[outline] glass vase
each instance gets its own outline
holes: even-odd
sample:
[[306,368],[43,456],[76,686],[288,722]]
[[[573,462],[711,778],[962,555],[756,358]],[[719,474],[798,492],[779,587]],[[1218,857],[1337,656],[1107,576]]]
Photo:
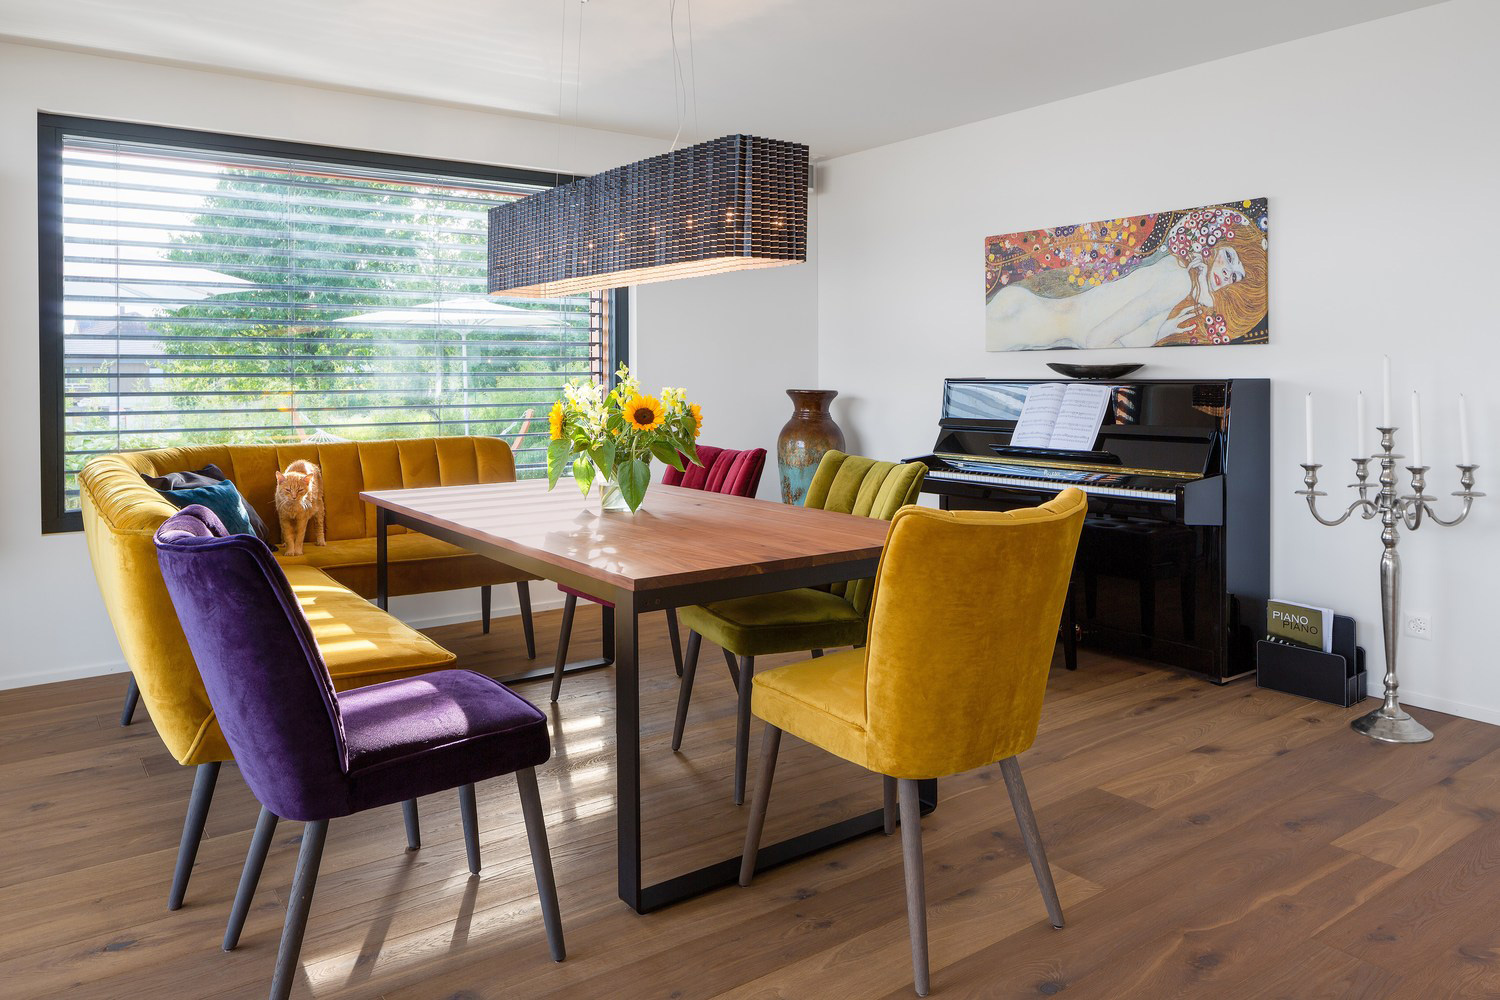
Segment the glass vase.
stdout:
[[630,508],[619,488],[618,483],[611,479],[604,479],[599,482],[600,508],[602,512],[622,512],[631,513]]

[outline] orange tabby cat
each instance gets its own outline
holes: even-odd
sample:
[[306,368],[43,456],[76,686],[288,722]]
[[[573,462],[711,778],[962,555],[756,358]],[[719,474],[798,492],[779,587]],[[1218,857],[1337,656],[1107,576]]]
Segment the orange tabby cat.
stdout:
[[325,546],[325,507],[321,472],[318,466],[305,460],[291,462],[285,472],[276,472],[275,508],[278,514],[285,555],[294,556],[303,554],[303,541],[310,525],[313,545]]

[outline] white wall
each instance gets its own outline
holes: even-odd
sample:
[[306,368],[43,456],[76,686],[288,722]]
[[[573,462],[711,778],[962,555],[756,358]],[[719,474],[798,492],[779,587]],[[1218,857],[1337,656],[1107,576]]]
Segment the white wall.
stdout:
[[[532,120],[0,42],[0,340],[9,380],[0,396],[0,466],[5,484],[0,501],[0,688],[124,669],[92,576],[82,534],[40,534],[37,274],[36,113],[41,111],[134,121],[356,148],[581,173],[594,172],[666,150],[661,140],[556,126]],[[683,384],[705,405],[708,440],[747,445],[772,440],[788,410],[782,388],[789,370],[795,382],[813,380],[814,268],[805,266],[643,288],[631,337],[647,384]],[[471,592],[395,599],[392,610],[411,622],[428,624],[477,618],[478,596]],[[760,331],[769,330],[766,355],[754,364],[720,364],[713,360],[728,330],[747,353]],[[496,615],[514,611],[512,587],[496,592]],[[802,326],[787,325],[779,302],[794,301]],[[549,606],[556,591],[532,587],[537,606]],[[538,653],[550,656],[552,636],[542,635]],[[801,340],[800,363],[785,363]]]
[[632,344],[633,361],[650,387],[660,384],[688,387],[690,399],[705,401],[702,442],[735,449],[766,448],[768,457],[757,495],[766,499],[780,499],[775,447],[777,435],[793,410],[784,389],[817,387],[817,273],[815,259],[817,198],[809,208],[809,262],[802,264],[638,287],[635,296],[637,325],[648,332]]
[[[904,456],[926,452],[933,440],[943,376],[1045,377],[1045,361],[1145,361],[1144,377],[1269,376],[1273,381],[1273,591],[1356,615],[1372,661],[1372,691],[1379,688],[1378,527],[1361,521],[1333,529],[1316,526],[1299,497],[1303,393],[1316,391],[1319,456],[1335,499],[1351,476],[1354,391],[1362,387],[1377,413],[1380,355],[1394,359],[1401,425],[1412,388],[1423,394],[1426,459],[1436,470],[1428,491],[1444,497],[1456,487],[1455,394],[1469,396],[1480,482],[1491,494],[1457,530],[1428,526],[1404,538],[1405,607],[1433,612],[1435,637],[1401,645],[1402,696],[1413,704],[1500,723],[1500,674],[1493,657],[1494,563],[1500,555],[1500,438],[1494,384],[1500,366],[1490,231],[1500,220],[1500,142],[1493,122],[1500,77],[1492,41],[1500,35],[1500,5],[1487,0],[1460,0],[830,161],[820,168],[819,377],[843,395],[839,418],[861,449],[877,455]],[[986,354],[980,249],[987,235],[1260,195],[1271,198],[1270,346]]]

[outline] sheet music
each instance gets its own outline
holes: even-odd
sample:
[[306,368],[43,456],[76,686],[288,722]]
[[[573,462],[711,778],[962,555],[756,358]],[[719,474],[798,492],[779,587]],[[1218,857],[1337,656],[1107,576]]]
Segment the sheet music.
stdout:
[[1045,383],[1030,386],[1009,443],[1017,447],[1048,448],[1063,404],[1064,394],[1069,387],[1059,383]]
[[1049,446],[1054,449],[1082,451],[1092,450],[1099,434],[1103,419],[1114,388],[1108,385],[1074,383],[1067,386],[1058,411]]
[[1114,389],[1111,385],[1072,383],[1044,383],[1030,387],[1010,441],[1012,446],[1081,451],[1092,450]]

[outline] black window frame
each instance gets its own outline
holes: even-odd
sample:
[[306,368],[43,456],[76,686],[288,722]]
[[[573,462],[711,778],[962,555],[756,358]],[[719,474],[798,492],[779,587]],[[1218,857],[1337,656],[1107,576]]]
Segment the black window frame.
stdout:
[[[83,135],[99,139],[158,143],[202,150],[313,159],[346,166],[408,170],[465,178],[553,187],[579,179],[574,175],[437,158],[361,150],[207,131],[40,112],[38,116],[38,224],[41,501],[41,531],[45,534],[83,530],[81,512],[66,510],[64,420],[65,405],[64,282],[62,153],[64,135]],[[605,351],[608,379],[629,356],[629,290],[620,287],[605,294],[608,317]]]

